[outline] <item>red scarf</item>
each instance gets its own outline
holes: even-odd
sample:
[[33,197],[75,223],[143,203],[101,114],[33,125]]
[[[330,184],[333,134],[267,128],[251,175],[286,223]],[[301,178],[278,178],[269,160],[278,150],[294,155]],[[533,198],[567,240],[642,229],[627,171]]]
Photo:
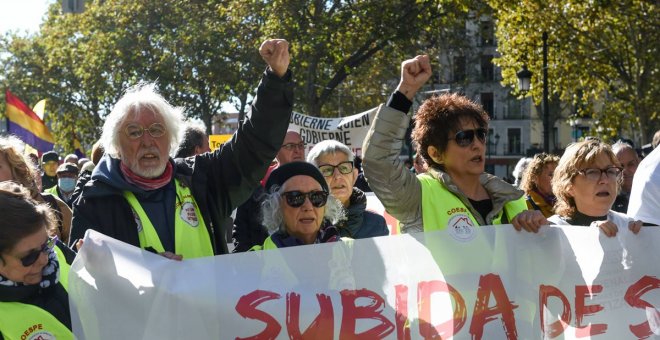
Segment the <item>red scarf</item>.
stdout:
[[164,172],[161,176],[151,179],[144,178],[134,173],[122,162],[120,162],[120,168],[127,182],[147,191],[151,190],[155,190],[163,187],[167,185],[171,180],[173,173],[173,168],[172,164],[168,161]]

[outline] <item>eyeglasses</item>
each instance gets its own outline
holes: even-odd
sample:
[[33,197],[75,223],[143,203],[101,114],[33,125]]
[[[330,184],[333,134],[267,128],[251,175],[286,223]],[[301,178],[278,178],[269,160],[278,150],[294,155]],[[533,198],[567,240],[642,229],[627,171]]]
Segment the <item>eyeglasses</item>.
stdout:
[[324,191],[312,191],[307,193],[303,193],[299,191],[289,191],[281,194],[281,196],[285,197],[287,204],[292,207],[295,208],[301,207],[304,203],[306,197],[308,197],[313,206],[317,208],[323,207],[326,203],[328,198],[328,193]]
[[306,144],[303,142],[299,143],[289,143],[282,145],[282,148],[286,149],[288,151],[292,151],[296,149],[302,150],[304,151]]
[[137,139],[143,136],[145,130],[147,131],[151,137],[156,138],[162,137],[165,134],[166,130],[165,126],[159,123],[154,123],[146,129],[140,125],[134,124],[130,124],[125,128],[125,132],[127,136],[131,139]]
[[38,259],[41,253],[46,253],[54,247],[56,243],[57,237],[57,236],[47,239],[45,243],[41,245],[39,249],[33,250],[25,256],[19,259],[24,267],[28,267],[33,265]]
[[324,177],[330,177],[334,175],[334,172],[335,168],[338,169],[341,174],[350,174],[353,170],[353,163],[350,161],[344,161],[346,162],[342,162],[335,166],[335,165],[326,164],[318,166],[318,167],[320,171]]
[[449,140],[454,140],[461,147],[466,147],[472,144],[475,136],[476,136],[478,140],[485,144],[487,134],[487,130],[483,128],[476,128],[478,129],[464,130],[457,132],[454,138],[450,138]]
[[618,167],[613,166],[603,169],[593,168],[589,168],[583,169],[578,171],[578,173],[583,175],[589,180],[593,181],[597,181],[601,179],[603,172],[610,179],[618,179],[622,173],[622,169]]

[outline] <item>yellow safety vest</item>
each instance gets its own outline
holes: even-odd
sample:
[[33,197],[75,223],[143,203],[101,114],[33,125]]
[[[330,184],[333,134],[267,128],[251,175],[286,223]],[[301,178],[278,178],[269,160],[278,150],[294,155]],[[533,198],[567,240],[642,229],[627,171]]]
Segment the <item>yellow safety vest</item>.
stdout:
[[[214,255],[210,237],[201,213],[193,197],[189,188],[181,186],[178,180],[175,179],[177,198],[175,213],[175,253],[181,255],[186,259],[196,258],[210,256]],[[138,235],[141,248],[151,247],[160,253],[165,251],[154,227],[144,210],[133,193],[125,190],[123,194],[132,208],[138,224]]]
[[[44,339],[73,339],[73,333],[50,313],[36,306],[17,302],[0,302],[0,332],[5,340],[18,340],[39,339],[39,336]],[[55,249],[59,264],[60,276],[59,280],[66,291],[68,288],[68,276],[70,267],[58,245]]]
[[54,186],[43,191],[46,193],[47,193],[51,194],[56,197],[61,198],[58,193],[57,189],[57,185],[55,186]]
[[[466,223],[475,226],[479,225],[471,212],[457,196],[448,190],[442,185],[440,181],[427,174],[421,174],[418,177],[422,187],[422,214],[424,231],[442,230],[449,226],[454,226]],[[522,197],[514,201],[507,202],[504,206],[509,222],[519,213],[528,209],[524,197]],[[493,224],[501,224],[503,212],[501,210],[493,220]]]
[[270,235],[265,240],[263,245],[256,245],[252,247],[251,247],[249,251],[254,251],[263,250],[276,249],[278,248],[272,240]]
[[17,302],[0,302],[0,331],[6,340],[52,339],[73,339],[73,333],[50,313],[36,306]]

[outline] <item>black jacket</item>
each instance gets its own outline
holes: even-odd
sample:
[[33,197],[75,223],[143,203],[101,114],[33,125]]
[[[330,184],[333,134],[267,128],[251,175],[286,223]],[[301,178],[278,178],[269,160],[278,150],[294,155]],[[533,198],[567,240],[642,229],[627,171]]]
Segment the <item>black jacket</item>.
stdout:
[[[269,73],[265,74],[257,90],[257,94],[252,104],[251,112],[230,141],[214,152],[174,161],[174,177],[178,179],[182,185],[190,187],[212,239],[214,254],[226,254],[228,251],[225,231],[221,229],[222,221],[229,216],[234,208],[246,200],[257,186],[280,147],[289,123],[293,101],[293,85],[289,71],[283,79]],[[100,178],[95,178],[98,165],[90,181],[84,184],[82,191],[74,203],[71,242],[83,237],[86,229],[93,229],[109,236],[139,247],[137,225],[129,204],[123,197],[121,189],[112,186]],[[175,214],[173,205],[163,213],[171,217]]]

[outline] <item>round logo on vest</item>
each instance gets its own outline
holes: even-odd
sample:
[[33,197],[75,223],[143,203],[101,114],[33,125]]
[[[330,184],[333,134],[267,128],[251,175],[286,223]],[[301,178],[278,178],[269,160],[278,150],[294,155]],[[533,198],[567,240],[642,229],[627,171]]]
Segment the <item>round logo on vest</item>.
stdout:
[[56,337],[52,334],[46,331],[41,331],[31,335],[29,338],[26,339],[30,340],[56,340]]
[[472,221],[468,215],[464,214],[455,214],[449,219],[447,227],[448,232],[456,241],[463,242],[468,242],[473,240],[476,236],[476,232],[475,227]]
[[197,227],[199,225],[199,221],[196,213],[194,205],[190,202],[187,202],[182,205],[180,215],[182,219],[183,220],[191,226],[193,227]]

